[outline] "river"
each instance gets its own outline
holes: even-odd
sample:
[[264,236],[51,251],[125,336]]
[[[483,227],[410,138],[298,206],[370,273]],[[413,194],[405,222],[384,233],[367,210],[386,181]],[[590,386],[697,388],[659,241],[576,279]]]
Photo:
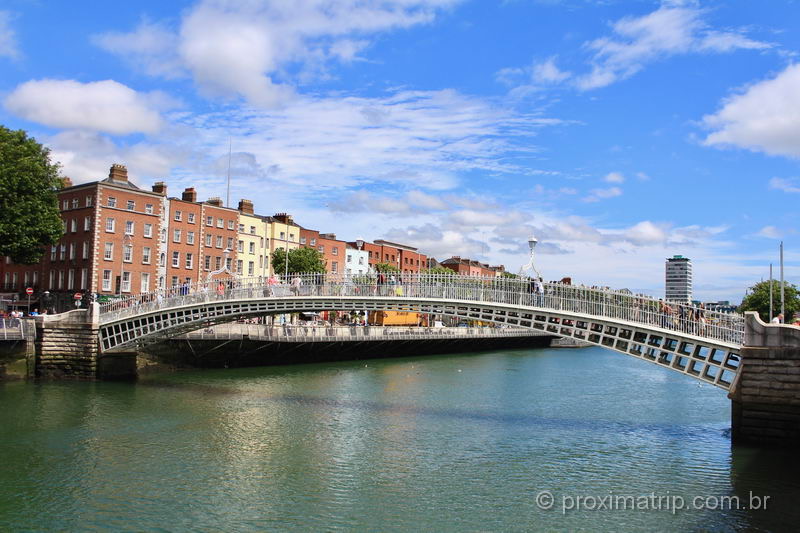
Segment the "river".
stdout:
[[690,531],[794,531],[800,523],[800,467],[796,454],[731,447],[729,430],[730,408],[725,391],[603,348],[521,350],[307,365],[192,371],[145,376],[136,383],[0,383],[0,530],[261,531],[265,530],[486,531]]

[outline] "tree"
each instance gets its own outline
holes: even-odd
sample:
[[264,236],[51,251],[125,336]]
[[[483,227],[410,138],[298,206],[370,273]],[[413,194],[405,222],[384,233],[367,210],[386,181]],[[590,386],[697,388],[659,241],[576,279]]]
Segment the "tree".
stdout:
[[437,265],[431,268],[422,270],[423,275],[424,274],[450,275],[451,276],[456,274],[453,270]]
[[[752,286],[739,307],[739,312],[750,311],[757,311],[763,321],[769,321],[769,281],[762,281]],[[788,322],[795,313],[800,310],[800,298],[797,287],[787,282],[784,286],[785,312],[785,321]],[[780,313],[780,283],[777,279],[772,281],[773,305],[773,315]]]
[[63,233],[63,227],[59,212],[57,192],[61,187],[58,164],[50,162],[49,149],[41,145],[23,131],[12,131],[0,125],[0,256],[9,256],[13,262],[20,264],[33,264],[40,261],[45,247],[56,243]]
[[[288,271],[291,273],[323,273],[326,271],[324,258],[318,250],[311,248],[298,248],[289,250],[288,255],[289,260]],[[272,255],[272,263],[275,274],[281,274],[285,272],[286,262],[285,264],[286,253],[283,248],[277,248]]]
[[379,263],[375,265],[375,270],[378,272],[387,273],[391,273],[400,272],[400,269],[395,265],[391,263],[385,262],[383,263]]

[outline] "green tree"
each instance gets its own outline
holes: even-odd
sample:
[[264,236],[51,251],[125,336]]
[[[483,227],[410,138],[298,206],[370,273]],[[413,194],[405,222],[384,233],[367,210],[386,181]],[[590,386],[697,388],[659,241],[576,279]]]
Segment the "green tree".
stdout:
[[[288,268],[289,273],[323,273],[326,271],[324,257],[318,250],[311,248],[299,248],[290,250],[289,249],[288,256],[289,263]],[[272,254],[272,264],[275,273],[280,274],[285,272],[286,262],[286,251],[282,248],[278,248]]]
[[453,270],[437,265],[431,268],[422,270],[423,275],[424,274],[450,275],[455,275],[455,272]]
[[59,214],[57,192],[61,187],[58,164],[50,162],[49,149],[41,145],[23,131],[12,131],[0,125],[0,256],[9,256],[13,262],[21,264],[33,264],[40,261],[45,247],[56,243],[63,233],[63,225]]
[[[769,281],[762,281],[752,286],[739,307],[739,312],[750,311],[757,311],[763,321],[769,321]],[[800,298],[797,287],[787,282],[784,287],[785,313],[786,313],[785,320],[787,323],[795,313],[800,310]],[[776,315],[780,312],[780,282],[774,279],[772,282],[773,306],[773,314]]]
[[391,263],[385,262],[383,263],[377,263],[375,266],[375,270],[379,272],[387,273],[391,273],[400,272],[400,268]]

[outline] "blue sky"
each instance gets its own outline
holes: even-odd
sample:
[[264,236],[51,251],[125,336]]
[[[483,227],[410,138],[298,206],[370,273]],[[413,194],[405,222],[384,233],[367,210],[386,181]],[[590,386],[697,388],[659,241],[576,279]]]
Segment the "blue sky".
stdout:
[[527,238],[533,231],[539,239],[536,264],[548,280],[571,275],[575,281],[663,294],[663,259],[678,253],[693,258],[696,298],[739,300],[747,286],[768,275],[768,263],[777,263],[780,239],[786,245],[787,279],[796,283],[800,270],[797,203],[800,199],[800,30],[800,3],[793,1],[753,2],[521,0],[329,0],[203,0],[179,2],[81,3],[5,0],[0,6],[0,124],[27,130],[48,146],[75,183],[103,178],[112,162],[126,163],[133,180],[143,187],[165,178],[172,194],[195,185],[202,197],[224,196],[229,141],[232,145],[232,200],[251,198],[262,215],[288,210],[302,224],[346,238],[387,238],[417,245],[440,260],[456,253],[517,269],[526,262]]

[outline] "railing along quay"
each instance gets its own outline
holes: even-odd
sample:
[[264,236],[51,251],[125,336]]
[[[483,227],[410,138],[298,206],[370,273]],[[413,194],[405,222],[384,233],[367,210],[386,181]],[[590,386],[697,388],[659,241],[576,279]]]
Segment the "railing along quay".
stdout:
[[124,297],[101,305],[101,322],[106,323],[163,309],[199,304],[249,299],[350,298],[384,300],[417,300],[440,301],[444,304],[459,302],[472,302],[517,307],[519,312],[535,313],[537,309],[577,314],[607,319],[616,323],[625,322],[668,330],[742,346],[744,333],[744,318],[740,314],[711,311],[698,307],[667,302],[629,292],[544,282],[538,286],[531,280],[524,278],[485,278],[437,274],[417,274],[396,276],[394,283],[388,273],[384,284],[374,276],[348,276],[333,274],[297,274],[285,279],[254,277],[206,281]]
[[[12,318],[10,319],[0,319],[0,340],[20,340],[25,338],[25,326],[24,324],[26,320],[17,318]],[[31,321],[31,327],[32,325],[32,319]]]
[[334,326],[235,324],[223,324],[191,332],[177,337],[181,339],[198,340],[239,340],[246,337],[252,340],[278,342],[313,342],[410,340],[504,338],[546,336],[550,334],[541,331],[524,328],[460,327],[409,327],[387,326]]

